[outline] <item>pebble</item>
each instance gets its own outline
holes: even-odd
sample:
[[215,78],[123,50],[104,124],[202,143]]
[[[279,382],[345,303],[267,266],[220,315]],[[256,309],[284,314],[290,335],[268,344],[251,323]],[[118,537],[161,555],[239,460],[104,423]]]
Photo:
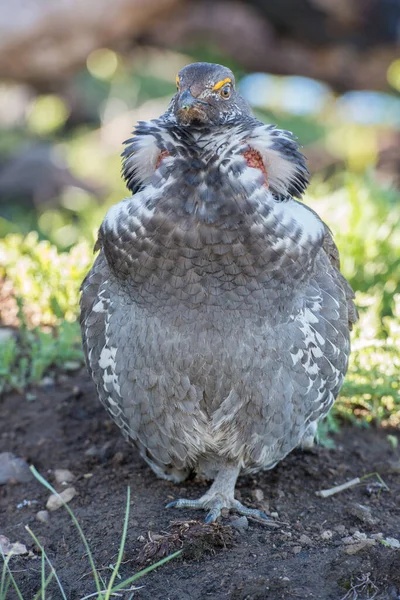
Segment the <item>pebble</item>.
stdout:
[[361,504],[354,504],[347,507],[347,511],[350,515],[354,516],[360,520],[361,522],[366,523],[372,525],[376,525],[377,521],[373,516],[370,508]]
[[279,519],[279,515],[278,512],[272,512],[271,511],[270,516],[275,519]]
[[5,535],[0,535],[0,547],[1,553],[5,556],[16,555],[27,554],[28,551],[25,545],[18,542],[11,543],[9,539]]
[[385,545],[395,549],[400,549],[400,542],[398,539],[389,537],[383,540],[384,544]]
[[247,530],[249,526],[248,520],[246,516],[242,516],[240,517],[235,519],[230,522],[230,525],[236,529],[240,530],[241,531]]
[[311,538],[305,534],[302,534],[299,539],[299,542],[303,545],[313,545],[313,542]]
[[255,500],[259,502],[261,502],[263,499],[264,501],[264,494],[262,490],[260,489],[254,489],[256,490],[252,490],[251,495],[254,501]]
[[67,469],[55,469],[54,473],[55,479],[58,484],[68,483],[72,482],[75,478],[75,477],[72,472]]
[[49,512],[46,510],[40,510],[42,511],[38,511],[36,515],[36,519],[41,522],[46,523],[49,521],[49,516],[50,518]]
[[321,539],[327,541],[332,539],[333,535],[332,531],[330,530],[326,530],[321,533]]
[[347,554],[352,555],[357,553],[368,547],[370,547],[376,545],[376,540],[372,539],[363,539],[365,540],[360,540],[359,542],[351,544],[345,546],[344,550]]
[[33,476],[25,460],[16,456],[10,452],[2,452],[0,455],[0,484],[4,484],[11,480],[21,483],[26,482],[31,480]]
[[344,535],[346,532],[346,527],[343,525],[338,525],[333,529],[340,535]]
[[302,550],[302,547],[300,546],[295,546],[292,548],[292,552],[295,554],[299,554]]
[[77,493],[76,489],[72,487],[68,487],[58,495],[52,494],[48,499],[46,505],[47,510],[54,511],[60,508],[64,503],[68,503],[74,498]]

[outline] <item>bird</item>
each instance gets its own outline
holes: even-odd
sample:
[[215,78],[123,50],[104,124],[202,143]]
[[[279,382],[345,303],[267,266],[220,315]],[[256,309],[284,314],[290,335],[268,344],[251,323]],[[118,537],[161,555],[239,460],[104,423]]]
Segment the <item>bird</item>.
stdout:
[[80,319],[85,357],[100,400],[125,437],[133,445],[157,476],[178,484],[193,474],[213,483],[199,499],[180,498],[168,503],[168,507],[206,510],[206,522],[216,521],[224,509],[259,520],[271,518],[263,511],[244,505],[234,496],[238,475],[271,469],[296,447],[311,447],[319,421],[329,413],[343,383],[348,366],[351,328],[358,318],[352,288],[340,271],[339,253],[328,226],[301,199],[309,180],[306,161],[293,134],[258,120],[236,88],[234,73],[223,65],[200,62],[187,65],[176,76],[176,90],[165,113],[153,120],[138,122],[122,153],[122,173],[131,195],[109,209],[100,228],[95,250],[99,252],[81,287]]

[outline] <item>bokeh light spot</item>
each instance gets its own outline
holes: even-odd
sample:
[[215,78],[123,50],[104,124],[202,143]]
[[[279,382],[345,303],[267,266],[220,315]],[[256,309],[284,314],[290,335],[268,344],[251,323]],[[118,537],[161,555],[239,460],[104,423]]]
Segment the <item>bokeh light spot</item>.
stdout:
[[44,135],[52,132],[63,126],[68,116],[69,111],[64,101],[59,97],[55,95],[41,95],[36,98],[33,103],[27,116],[27,123],[30,130],[37,134]]
[[116,71],[119,63],[117,54],[111,50],[106,48],[103,48],[92,51],[89,55],[86,62],[87,68],[91,75],[96,78],[104,80],[108,80],[112,78]]
[[389,83],[392,87],[398,91],[400,91],[400,59],[397,59],[390,64],[387,71],[387,79]]

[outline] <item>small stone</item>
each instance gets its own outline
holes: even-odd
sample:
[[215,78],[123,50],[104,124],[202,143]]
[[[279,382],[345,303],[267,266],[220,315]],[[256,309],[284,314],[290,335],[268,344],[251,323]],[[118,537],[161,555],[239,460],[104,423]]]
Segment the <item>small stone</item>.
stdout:
[[332,531],[330,530],[326,530],[321,533],[321,539],[327,541],[332,539],[333,535]]
[[42,511],[38,511],[36,515],[36,519],[41,522],[46,523],[49,521],[49,512],[46,510],[40,510]]
[[251,495],[253,500],[260,502],[263,500],[264,500],[264,494],[262,490],[260,489],[254,489],[256,490],[252,490]]
[[48,499],[46,504],[46,508],[50,511],[54,511],[60,508],[64,503],[68,503],[74,498],[77,493],[76,489],[72,487],[67,488],[58,495],[54,494],[50,495]]
[[0,455],[0,485],[11,481],[23,483],[31,480],[33,476],[25,460],[16,456],[10,452],[2,452]]
[[398,539],[389,537],[382,540],[382,541],[384,545],[394,549],[400,549],[400,542]]
[[354,542],[354,538],[351,536],[347,536],[342,539],[342,543],[346,545],[351,544]]
[[353,538],[356,540],[366,540],[367,538],[367,534],[363,533],[365,532],[355,531],[353,534]]
[[137,541],[141,542],[142,543],[146,541],[144,536],[143,535],[139,535],[141,536],[138,536]]
[[279,519],[279,515],[278,512],[271,512],[271,517],[275,519]]
[[249,526],[248,520],[246,516],[242,516],[240,517],[235,519],[230,522],[230,525],[236,529],[240,530],[241,531],[247,530]]
[[303,545],[313,545],[313,542],[310,537],[305,534],[302,534],[299,539],[299,542]]
[[370,547],[376,545],[376,540],[370,539],[365,539],[353,544],[347,545],[344,549],[347,554],[352,555],[357,553],[368,547]]
[[300,546],[295,546],[292,548],[292,552],[295,554],[299,554],[302,550],[302,547]]
[[72,482],[75,478],[75,477],[72,472],[67,469],[55,469],[54,473],[55,479],[58,484],[68,483]]
[[356,517],[360,521],[372,525],[376,524],[377,520],[373,516],[370,508],[361,504],[356,503],[352,505],[347,508],[347,512],[351,515]]
[[346,527],[343,525],[342,524],[335,526],[334,529],[339,535],[344,535],[346,532]]
[[28,551],[25,545],[18,542],[11,543],[9,539],[5,535],[0,535],[0,549],[1,553],[5,556],[16,555],[27,554]]
[[373,534],[372,534],[369,536],[373,539],[379,540],[383,539],[383,533],[381,532]]

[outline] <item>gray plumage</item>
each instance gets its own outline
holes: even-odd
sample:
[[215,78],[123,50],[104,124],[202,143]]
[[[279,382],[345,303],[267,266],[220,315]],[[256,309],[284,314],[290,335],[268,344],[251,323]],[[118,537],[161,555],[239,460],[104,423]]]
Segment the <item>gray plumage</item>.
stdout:
[[307,168],[292,134],[258,122],[235,89],[233,74],[223,66],[199,63],[184,68],[179,75],[179,88],[166,113],[158,119],[139,123],[124,152],[124,176],[133,195],[110,209],[100,229],[95,263],[82,285],[81,322],[85,356],[100,399],[125,436],[134,444],[158,476],[180,482],[193,470],[215,481],[209,492],[197,501],[177,501],[175,505],[210,509],[209,520],[216,518],[224,505],[244,514],[256,514],[233,499],[234,487],[239,472],[270,468],[301,443],[310,444],[319,420],[328,413],[344,381],[350,349],[349,330],[357,318],[352,289],[340,273],[338,252],[328,228],[312,210],[293,198],[300,197],[307,185]]

